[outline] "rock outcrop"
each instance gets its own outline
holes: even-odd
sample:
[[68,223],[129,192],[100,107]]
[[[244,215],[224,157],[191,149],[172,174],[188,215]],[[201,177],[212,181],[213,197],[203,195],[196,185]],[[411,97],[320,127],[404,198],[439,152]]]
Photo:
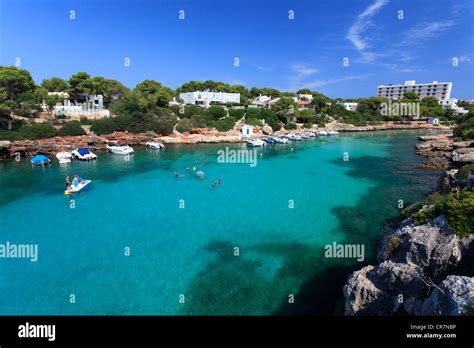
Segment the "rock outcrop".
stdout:
[[450,275],[432,292],[430,297],[424,301],[421,310],[419,314],[424,315],[474,315],[474,279],[466,276],[458,276]]
[[[474,234],[462,239],[455,235],[449,228],[446,220],[443,216],[439,216],[429,223],[417,226],[409,219],[403,222],[400,227],[385,234],[379,246],[378,257],[383,262],[376,266],[367,266],[358,271],[352,273],[344,287],[345,305],[345,315],[392,315],[400,313],[413,315],[438,314],[467,314],[474,298],[473,280],[474,272]],[[461,277],[453,274],[463,274],[468,276]]]

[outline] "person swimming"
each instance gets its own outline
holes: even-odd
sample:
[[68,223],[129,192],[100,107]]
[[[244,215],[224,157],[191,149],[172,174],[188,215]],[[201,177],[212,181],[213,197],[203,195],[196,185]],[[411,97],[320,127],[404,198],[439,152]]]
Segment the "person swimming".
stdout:
[[214,182],[211,186],[211,188],[214,188],[218,186],[222,181],[222,179],[218,179],[218,180]]
[[68,175],[65,180],[66,184],[66,190],[70,188],[71,185],[70,180]]
[[178,179],[182,177],[182,175],[175,171],[174,170],[173,175]]

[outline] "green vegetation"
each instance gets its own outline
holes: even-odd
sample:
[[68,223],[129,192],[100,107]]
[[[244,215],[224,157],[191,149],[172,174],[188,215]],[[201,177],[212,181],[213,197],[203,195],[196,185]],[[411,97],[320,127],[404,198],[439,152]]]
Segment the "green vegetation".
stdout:
[[427,197],[406,207],[401,213],[401,217],[402,219],[406,219],[424,207],[422,206],[430,206],[435,204],[441,200],[443,196],[439,193],[435,192],[433,193]]
[[13,141],[16,140],[34,140],[53,137],[58,135],[57,129],[48,123],[34,123],[28,124],[21,122],[13,122],[11,130],[4,130],[0,129],[0,139]]
[[216,105],[212,105],[207,109],[207,113],[212,119],[217,120],[227,116],[227,112],[225,108],[221,106]]
[[283,127],[287,130],[293,130],[297,129],[297,125],[294,123],[289,123],[287,124]]
[[470,172],[471,173],[474,174],[474,164],[467,164],[461,167],[455,177],[461,180],[467,180]]
[[176,126],[176,130],[181,133],[186,132],[191,132],[193,125],[191,120],[186,118],[183,118],[178,122]]
[[77,121],[70,121],[63,126],[59,129],[58,134],[62,136],[68,135],[72,136],[85,135],[86,133],[82,127],[81,122]]
[[434,218],[442,214],[447,219],[449,228],[457,235],[461,237],[468,237],[474,230],[474,192],[465,190],[459,193],[450,193],[442,197],[439,201],[435,203],[433,207],[423,209],[412,215],[413,221],[417,224],[424,224],[429,222]]
[[461,137],[466,140],[473,139],[474,139],[474,109],[470,109],[468,113],[457,119],[457,125],[453,132],[456,137]]
[[217,130],[223,132],[231,130],[234,126],[235,124],[235,120],[233,117],[229,116],[230,117],[226,117],[215,122],[215,125],[214,125]]

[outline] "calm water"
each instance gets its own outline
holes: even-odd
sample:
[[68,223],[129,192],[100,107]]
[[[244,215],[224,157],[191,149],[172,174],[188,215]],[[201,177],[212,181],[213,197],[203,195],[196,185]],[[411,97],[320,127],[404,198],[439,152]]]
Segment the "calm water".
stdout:
[[[217,151],[227,146],[236,150],[246,145],[224,145],[168,146],[162,153],[138,149],[128,162],[122,156],[100,153],[98,161],[61,166],[56,163],[46,168],[32,168],[28,160],[0,164],[0,243],[38,244],[39,258],[36,263],[26,259],[0,259],[0,314],[125,314],[333,314],[342,297],[342,286],[349,273],[372,260],[377,240],[384,222],[398,215],[397,202],[401,198],[407,205],[433,189],[438,173],[414,168],[423,160],[415,155],[414,146],[420,131],[399,131],[368,134],[350,134],[258,149],[258,165],[253,168],[246,164],[217,164]],[[324,258],[324,245],[334,242],[365,244],[366,262]],[[65,176],[76,174],[94,181],[88,190],[75,196],[75,208],[71,209],[69,199],[63,194]],[[206,179],[201,181],[187,167],[205,171]],[[224,181],[214,190],[209,186],[220,177]],[[288,294],[295,294],[295,304],[288,304]],[[184,175],[178,181],[173,175],[174,169]],[[75,304],[69,303],[70,293],[75,295]],[[343,152],[349,153],[349,161],[343,161]],[[239,247],[240,256],[234,256],[234,247]],[[124,249],[130,247],[130,256],[125,256]],[[294,201],[294,209],[289,208],[289,200]],[[182,293],[185,304],[178,302]]]

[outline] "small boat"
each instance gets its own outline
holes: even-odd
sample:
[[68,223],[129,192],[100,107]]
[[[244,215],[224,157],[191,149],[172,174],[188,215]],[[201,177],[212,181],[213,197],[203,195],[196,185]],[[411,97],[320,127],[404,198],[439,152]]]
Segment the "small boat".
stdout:
[[273,137],[269,137],[264,140],[268,143],[276,143],[275,139]]
[[76,149],[72,151],[72,155],[78,159],[81,160],[92,160],[97,159],[97,156],[93,153],[87,148],[76,148]]
[[246,141],[248,146],[255,147],[265,146],[266,144],[265,142],[259,139],[250,139]]
[[72,154],[68,152],[62,151],[64,152],[59,152],[56,154],[56,158],[57,158],[60,164],[66,164],[71,163]]
[[146,145],[147,148],[152,149],[163,149],[165,148],[164,144],[157,142],[147,142]]
[[133,148],[128,145],[120,145],[116,144],[111,146],[107,145],[106,147],[108,151],[114,154],[124,155],[128,155],[134,153],[134,152]]
[[327,131],[327,135],[338,135],[339,134],[338,131],[330,130],[331,131]]
[[317,134],[319,136],[327,136],[328,134],[328,132],[323,130],[322,131],[318,131]]
[[50,164],[50,159],[43,155],[36,155],[31,159],[31,163],[34,165],[38,165],[42,166]]
[[69,195],[73,193],[77,193],[85,189],[92,181],[90,180],[86,180],[80,179],[77,184],[77,185],[72,184],[67,190],[64,191],[65,195]]
[[313,132],[306,132],[306,134],[310,137],[316,137],[316,134]]
[[286,144],[288,143],[288,139],[284,137],[275,137],[273,138],[276,144],[277,143]]
[[290,134],[288,137],[289,140],[294,141],[301,141],[302,139],[302,137],[298,134]]
[[310,138],[309,134],[305,133],[302,133],[300,136],[303,138],[307,139]]

